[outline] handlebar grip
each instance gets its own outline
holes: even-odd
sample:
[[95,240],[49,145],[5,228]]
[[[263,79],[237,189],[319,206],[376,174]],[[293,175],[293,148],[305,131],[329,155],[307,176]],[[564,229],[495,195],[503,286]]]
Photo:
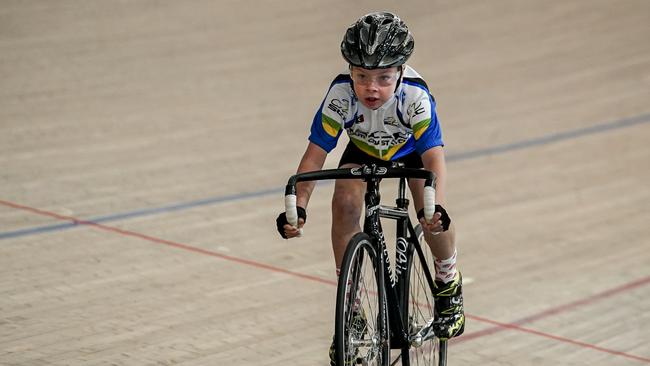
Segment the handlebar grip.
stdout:
[[[297,198],[295,194],[286,194],[285,197],[285,212],[288,223],[294,227],[298,228],[298,220],[297,205],[296,200]],[[299,231],[298,237],[303,235],[302,227]]]
[[432,186],[425,185],[424,190],[424,216],[426,221],[429,222],[431,221],[435,212],[435,188]]
[[298,227],[298,217],[296,203],[296,195],[292,194],[285,195],[285,209],[287,220],[291,226]]

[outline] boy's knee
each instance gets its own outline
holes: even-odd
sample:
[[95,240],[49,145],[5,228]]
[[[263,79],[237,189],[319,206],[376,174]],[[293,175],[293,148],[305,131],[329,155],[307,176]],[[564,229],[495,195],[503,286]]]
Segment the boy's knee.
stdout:
[[359,197],[357,193],[350,190],[339,190],[337,189],[334,194],[332,201],[332,209],[335,220],[339,219],[347,221],[361,218],[362,202],[359,201]]

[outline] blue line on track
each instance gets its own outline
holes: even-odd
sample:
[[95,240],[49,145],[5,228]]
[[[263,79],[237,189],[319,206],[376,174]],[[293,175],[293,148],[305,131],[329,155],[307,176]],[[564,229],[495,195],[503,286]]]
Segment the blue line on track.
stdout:
[[650,114],[646,114],[618,120],[578,129],[551,134],[532,139],[525,140],[513,143],[507,144],[455,154],[448,155],[446,160],[449,162],[460,161],[489,156],[548,144],[577,138],[585,136],[638,125],[650,122]]
[[[577,138],[589,135],[625,128],[650,122],[650,113],[637,116],[604,123],[588,127],[551,134],[528,140],[460,153],[447,155],[447,162],[454,162],[467,160],[505,153]],[[84,220],[95,223],[103,223],[122,220],[137,217],[147,216],[189,209],[202,206],[241,200],[282,193],[284,187],[257,191],[204,199],[168,205],[155,208],[142,209]],[[0,232],[0,240],[74,228],[80,224],[71,222],[62,224],[48,225],[5,232]]]
[[[136,217],[140,217],[183,210],[197,207],[246,199],[273,194],[280,194],[284,192],[284,188],[277,188],[254,192],[244,193],[192,201],[164,206],[155,208],[143,209],[110,215],[92,218],[83,221],[95,223],[103,223],[127,219]],[[74,222],[60,224],[48,225],[0,233],[0,240],[42,233],[67,229],[82,225],[84,225]]]

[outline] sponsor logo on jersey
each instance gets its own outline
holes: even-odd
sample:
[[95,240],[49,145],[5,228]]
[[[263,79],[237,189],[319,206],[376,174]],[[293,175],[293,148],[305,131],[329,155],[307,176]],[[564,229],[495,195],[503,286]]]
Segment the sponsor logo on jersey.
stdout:
[[394,117],[390,116],[389,116],[384,119],[384,125],[399,127],[399,123],[398,122]]
[[407,115],[411,118],[415,117],[416,116],[425,112],[425,108],[422,106],[423,102],[421,101],[416,101],[418,102],[411,103],[408,108],[407,111]]
[[342,120],[346,120],[349,108],[349,101],[346,99],[332,99],[327,108],[335,112],[340,116]]
[[366,142],[371,145],[383,148],[389,147],[401,144],[407,141],[411,134],[399,131],[392,134],[384,131],[375,131],[369,134],[369,133],[359,130],[348,130],[348,136],[356,137]]

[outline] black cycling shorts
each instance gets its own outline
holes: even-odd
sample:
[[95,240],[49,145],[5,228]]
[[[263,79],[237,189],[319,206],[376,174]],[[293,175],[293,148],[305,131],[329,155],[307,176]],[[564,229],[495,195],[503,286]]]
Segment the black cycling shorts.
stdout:
[[[344,164],[355,164],[362,165],[375,163],[377,166],[390,167],[393,161],[385,161],[369,155],[358,148],[354,143],[350,141],[347,146],[339,162],[338,167],[340,167]],[[407,168],[422,169],[423,165],[420,155],[415,150],[413,152],[394,161],[403,162]]]

